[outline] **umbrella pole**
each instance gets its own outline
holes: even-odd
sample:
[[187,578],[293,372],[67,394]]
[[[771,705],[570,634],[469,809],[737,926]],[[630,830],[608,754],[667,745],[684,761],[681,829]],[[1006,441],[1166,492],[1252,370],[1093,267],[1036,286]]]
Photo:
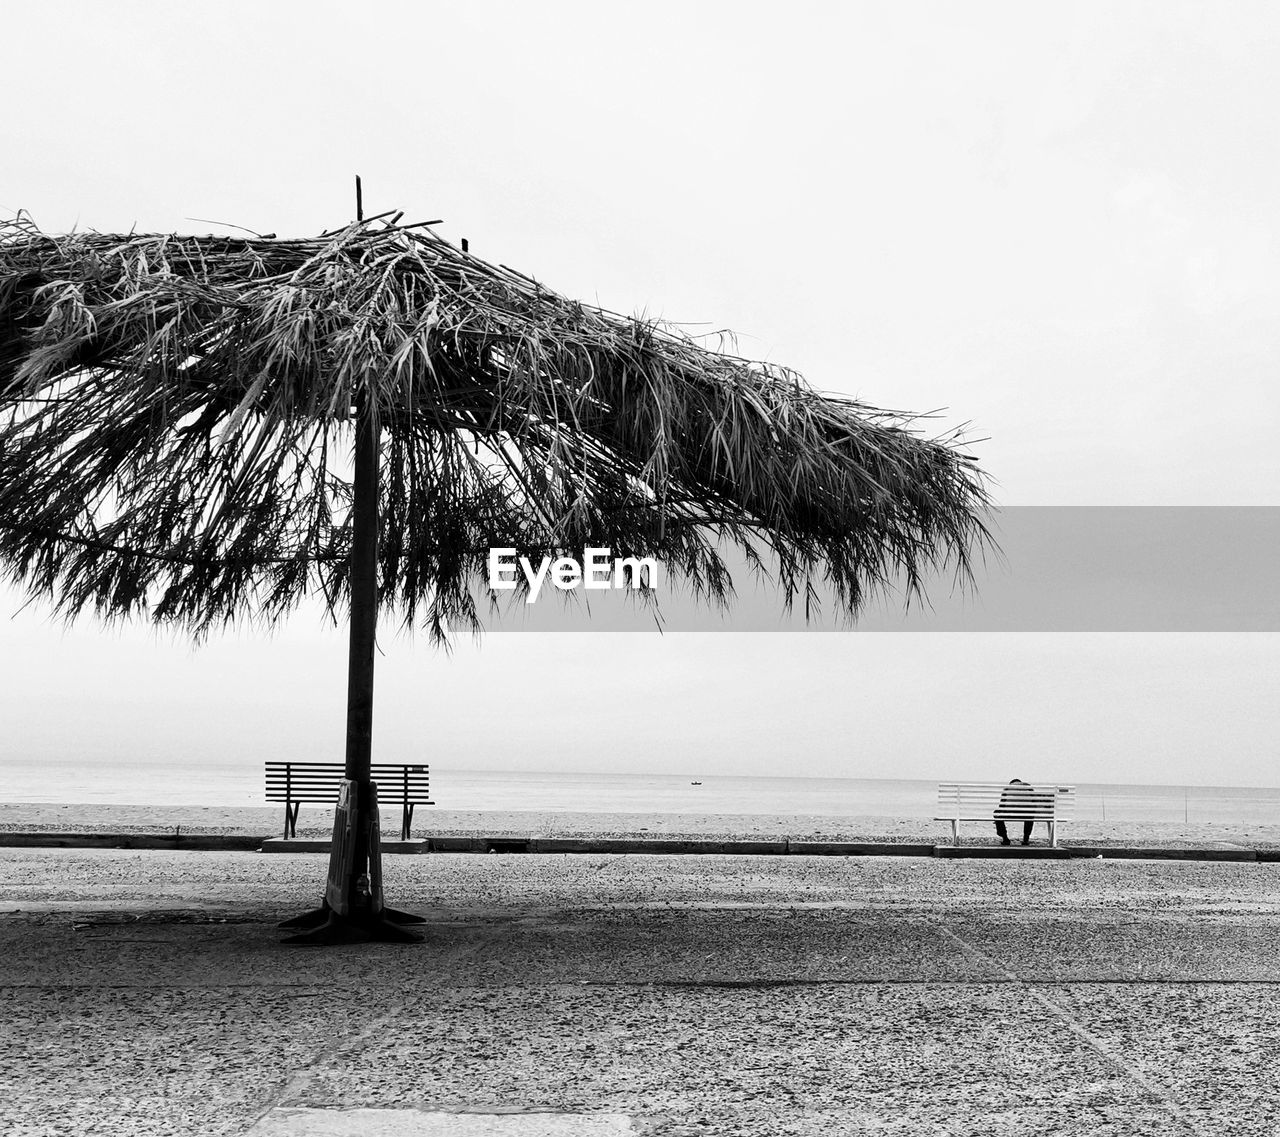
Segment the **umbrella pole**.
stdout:
[[365,787],[370,783],[377,606],[377,523],[379,471],[376,434],[367,399],[362,399],[358,414],[354,463],[352,548],[350,555],[350,612],[345,777]]
[[[378,599],[379,441],[373,401],[366,389],[357,398],[352,507],[352,541],[349,566],[350,607],[347,721],[344,779],[336,813],[325,899],[320,908],[280,925],[300,932],[284,942],[317,945],[366,941],[417,942],[419,938],[400,925],[423,922],[422,918],[383,905],[380,837],[376,790],[371,778],[374,677]],[[356,178],[357,219],[363,221],[361,184]]]
[[371,761],[377,606],[379,456],[377,432],[371,402],[365,395],[358,402],[354,462],[352,538],[349,579],[350,609],[347,721],[344,779],[336,813],[325,899],[322,907],[280,925],[299,932],[285,943],[319,945],[369,941],[415,942],[420,938],[400,925],[421,922],[420,918],[383,905],[380,838],[376,790],[371,778]]

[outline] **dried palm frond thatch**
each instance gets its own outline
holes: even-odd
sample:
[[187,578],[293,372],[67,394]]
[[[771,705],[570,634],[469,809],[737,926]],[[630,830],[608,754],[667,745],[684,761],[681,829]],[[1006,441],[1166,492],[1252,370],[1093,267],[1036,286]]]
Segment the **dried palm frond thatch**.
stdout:
[[446,621],[475,622],[471,590],[491,546],[514,546],[535,556],[598,546],[658,557],[705,595],[722,600],[730,588],[719,551],[729,545],[772,560],[789,601],[823,578],[850,613],[892,576],[918,591],[925,569],[947,565],[967,577],[971,550],[986,539],[982,477],[957,436],[925,440],[905,417],[812,390],[792,371],[709,350],[671,325],[619,316],[566,299],[513,269],[484,262],[421,228],[367,221],[311,239],[83,233],[48,236],[22,216],[0,227],[0,567],[32,592],[53,596],[64,613],[142,614],[199,629],[249,612],[276,618],[313,590],[337,609],[348,595],[353,407],[371,407],[380,447],[380,603],[439,634]]

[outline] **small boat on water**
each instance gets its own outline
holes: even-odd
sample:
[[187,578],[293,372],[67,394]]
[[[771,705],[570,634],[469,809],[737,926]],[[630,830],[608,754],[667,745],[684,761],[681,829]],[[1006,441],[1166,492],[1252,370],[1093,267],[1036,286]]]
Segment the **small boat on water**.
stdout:
[[690,785],[698,786],[702,785],[702,781],[691,781]]

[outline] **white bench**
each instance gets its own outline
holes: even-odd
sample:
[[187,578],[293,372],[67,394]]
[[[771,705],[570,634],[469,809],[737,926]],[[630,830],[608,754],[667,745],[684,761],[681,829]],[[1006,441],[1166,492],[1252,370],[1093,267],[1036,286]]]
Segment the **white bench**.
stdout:
[[1057,847],[1057,826],[1060,822],[1072,820],[1071,811],[1074,801],[1075,786],[1052,783],[1032,783],[1024,787],[1014,786],[1012,798],[1001,799],[1010,789],[1009,783],[991,782],[950,782],[939,784],[936,820],[950,821],[952,826],[952,844],[959,846],[959,826],[961,822],[985,822],[990,826],[997,820],[1011,823],[1043,821],[1048,825],[1051,847]]

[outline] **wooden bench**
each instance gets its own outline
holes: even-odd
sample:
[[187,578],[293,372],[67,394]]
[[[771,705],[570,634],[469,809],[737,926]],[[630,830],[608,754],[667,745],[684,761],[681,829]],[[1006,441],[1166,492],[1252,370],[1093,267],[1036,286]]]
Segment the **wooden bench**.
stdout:
[[[307,802],[335,806],[345,769],[342,763],[301,762],[266,762],[266,800],[285,802],[284,838],[296,837],[296,824],[300,803]],[[371,768],[371,780],[378,786],[379,806],[398,801],[402,807],[401,840],[409,840],[415,805],[435,805],[429,798],[429,768],[425,765],[375,764]]]
[[1005,796],[1011,788],[1009,783],[991,782],[950,782],[939,784],[936,820],[950,821],[952,826],[952,844],[959,846],[959,826],[962,821],[985,822],[990,826],[997,820],[1012,823],[1044,821],[1048,826],[1051,846],[1057,848],[1057,827],[1060,822],[1072,820],[1075,786],[1052,783],[1029,784],[1024,788],[1014,785],[1012,796]]

